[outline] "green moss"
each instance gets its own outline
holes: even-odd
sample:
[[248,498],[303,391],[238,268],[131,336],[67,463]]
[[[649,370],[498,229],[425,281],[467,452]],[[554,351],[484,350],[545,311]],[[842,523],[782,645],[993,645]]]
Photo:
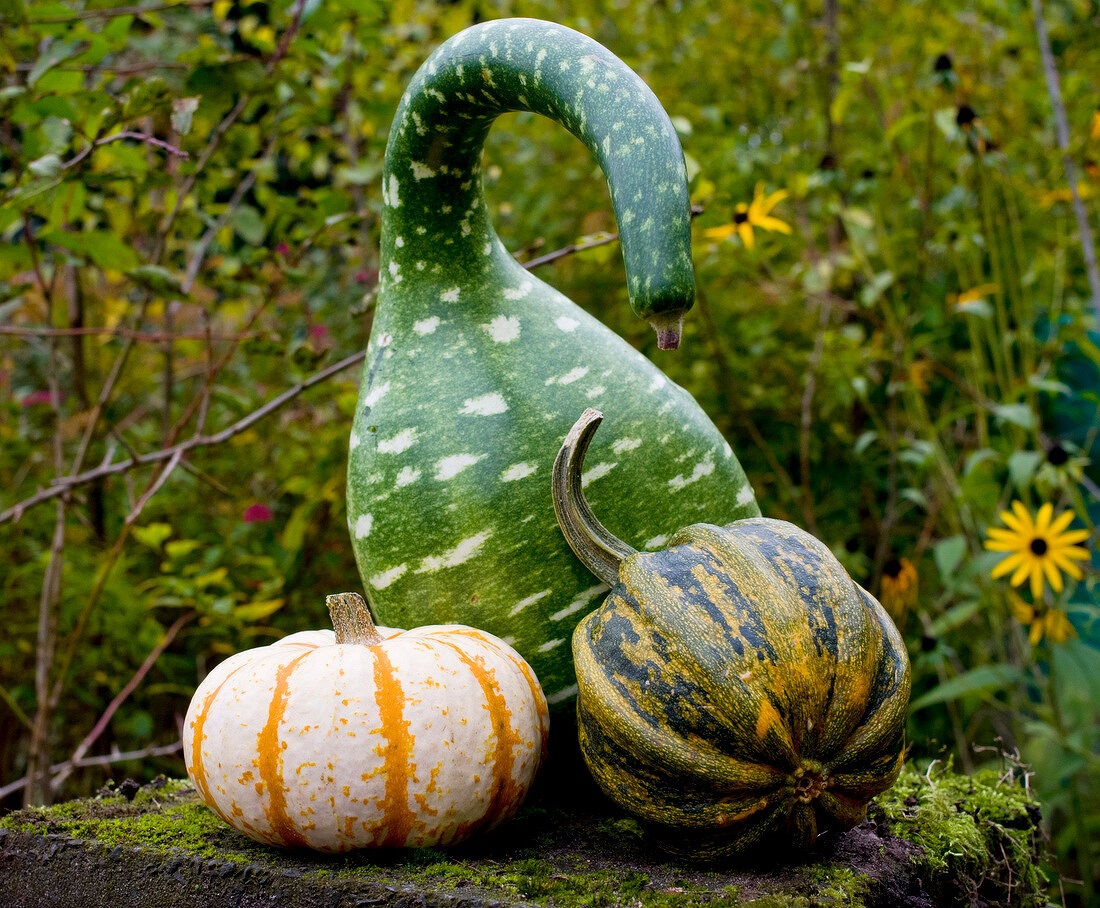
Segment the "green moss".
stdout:
[[[413,851],[363,852],[334,856],[264,847],[226,825],[201,803],[186,781],[145,787],[131,801],[112,793],[42,809],[25,809],[0,820],[0,827],[30,834],[59,833],[73,838],[98,841],[106,847],[141,848],[147,854],[181,855],[282,868],[290,866],[327,887],[373,882],[428,891],[479,891],[487,900],[526,901],[563,908],[601,908],[628,904],[637,908],[735,908],[834,908],[841,905],[859,908],[881,897],[880,884],[827,856],[814,863],[777,866],[768,860],[758,873],[741,869],[654,864],[641,827],[633,819],[530,805],[505,830],[456,849],[428,848]],[[906,847],[886,834],[890,833],[917,845],[912,858],[929,891],[945,893],[945,902],[966,904],[978,900],[1024,906],[1041,905],[1042,878],[1038,868],[1035,806],[1025,791],[990,772],[961,777],[947,771],[923,774],[906,768],[897,784],[871,811],[881,837],[865,842],[873,861],[859,865],[868,874],[881,853],[889,861],[905,860]],[[730,886],[732,869],[743,887]]]
[[0,827],[22,832],[44,834],[58,833],[77,839],[98,841],[109,847],[137,847],[160,852],[179,850],[198,856],[236,862],[255,862],[261,850],[250,846],[247,839],[232,831],[214,814],[194,798],[194,789],[186,782],[174,781],[157,788],[145,787],[130,801],[121,795],[103,794],[91,799],[68,802],[43,808],[27,808],[0,819]]
[[957,890],[962,897],[995,902],[1011,899],[1013,905],[1043,905],[1044,877],[1035,858],[1040,851],[1037,826],[1038,810],[1035,800],[1010,778],[1003,778],[992,770],[982,770],[968,776],[951,773],[948,768],[922,774],[908,766],[888,796],[873,814],[884,820],[893,834],[921,846],[922,854],[915,859],[927,876]]

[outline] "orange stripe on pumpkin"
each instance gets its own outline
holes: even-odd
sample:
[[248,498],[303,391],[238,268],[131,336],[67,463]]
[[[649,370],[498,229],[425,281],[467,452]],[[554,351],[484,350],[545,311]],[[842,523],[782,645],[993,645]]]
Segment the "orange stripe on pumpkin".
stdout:
[[507,658],[520,669],[529,686],[539,721],[541,741],[540,758],[545,759],[548,747],[549,727],[549,717],[544,692],[533,670],[518,653],[502,641],[490,639],[482,632],[476,629],[465,630],[458,628],[448,629],[447,634],[451,634],[470,637],[492,647],[502,656]]
[[371,647],[374,658],[375,699],[379,709],[380,730],[385,742],[382,753],[385,778],[385,795],[379,806],[382,816],[383,839],[375,844],[385,847],[404,847],[417,820],[408,805],[408,774],[414,740],[414,736],[409,731],[409,721],[404,718],[404,694],[392,664],[381,645]]
[[209,710],[225,685],[234,675],[249,663],[244,662],[231,671],[205,699],[195,718],[192,742],[192,757],[190,769],[192,779],[203,801],[225,821],[231,825],[235,825],[217,803],[211,792],[204,764],[202,743],[205,737],[204,728]]
[[489,807],[482,818],[461,828],[458,838],[463,838],[473,829],[483,827],[490,828],[502,819],[510,815],[524,794],[513,778],[513,773],[516,756],[522,744],[511,723],[512,715],[495,682],[495,673],[476,660],[455,644],[437,637],[437,641],[454,649],[481,687],[485,697],[495,738]]
[[311,654],[312,649],[296,657],[288,663],[278,668],[267,722],[257,737],[257,767],[261,780],[270,794],[269,803],[263,807],[273,832],[285,845],[300,846],[307,843],[287,813],[286,788],[282,778],[282,743],[279,737],[279,726],[284,716],[289,694],[289,682],[290,676],[299,663]]

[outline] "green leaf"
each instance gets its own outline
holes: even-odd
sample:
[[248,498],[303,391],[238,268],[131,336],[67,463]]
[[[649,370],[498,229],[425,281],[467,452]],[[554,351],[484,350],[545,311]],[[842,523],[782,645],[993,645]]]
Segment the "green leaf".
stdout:
[[137,254],[129,245],[115,235],[104,231],[89,231],[77,234],[61,231],[52,231],[42,235],[41,239],[89,258],[95,265],[103,269],[126,271],[137,266],[139,261]]
[[874,304],[882,295],[885,290],[894,282],[895,274],[888,270],[875,274],[872,278],[862,289],[860,293],[860,301],[863,306],[868,307]]
[[688,182],[692,182],[695,178],[702,170],[702,166],[696,158],[685,152],[685,165]]
[[76,69],[69,70],[53,69],[42,75],[36,86],[38,91],[61,95],[68,95],[80,91],[84,84],[84,73]]
[[0,22],[7,24],[20,24],[24,22],[26,18],[26,12],[22,0],[0,0]]
[[1008,467],[1011,480],[1018,490],[1024,491],[1035,474],[1044,457],[1043,452],[1031,451],[1016,451],[1008,458]]
[[199,97],[188,97],[174,100],[172,106],[171,122],[174,130],[181,135],[188,135],[191,129],[193,113],[198,109]]
[[240,620],[248,622],[256,621],[267,617],[282,608],[285,602],[284,597],[272,600],[250,603],[234,607],[233,614]]
[[304,538],[309,528],[309,522],[315,506],[314,501],[307,501],[295,507],[285,525],[281,538],[281,544],[288,552],[295,553],[300,551],[304,543]]
[[5,321],[8,317],[16,312],[23,305],[25,301],[23,296],[18,296],[11,299],[0,302],[0,322]]
[[154,549],[159,549],[172,534],[171,524],[156,522],[143,526],[135,527],[132,531],[134,537],[143,544]]
[[35,176],[41,178],[52,178],[57,176],[62,171],[62,162],[60,157],[55,153],[49,153],[31,162],[27,165],[27,169]]
[[877,438],[877,432],[870,430],[866,430],[857,439],[853,446],[853,455],[860,456]]
[[123,119],[129,120],[146,115],[168,106],[172,103],[172,94],[170,89],[163,79],[159,77],[153,77],[143,81],[126,99],[123,105],[122,112]]
[[39,57],[27,77],[27,87],[33,87],[46,72],[58,64],[76,55],[84,47],[84,42],[55,40],[48,47]]
[[962,474],[965,477],[973,473],[975,469],[985,462],[992,460],[998,460],[1000,456],[997,451],[989,448],[984,448],[976,451],[967,457]]
[[139,285],[155,293],[163,295],[170,294],[182,294],[182,282],[180,276],[165,267],[151,264],[143,264],[130,269],[126,273],[129,278]]
[[1073,393],[1072,387],[1060,381],[1039,377],[1041,376],[1033,375],[1028,378],[1029,386],[1045,392],[1057,395],[1069,395]]
[[998,420],[1010,423],[1026,430],[1032,430],[1036,424],[1034,414],[1030,407],[1022,403],[994,405],[991,409]]
[[671,116],[670,119],[678,134],[682,137],[690,137],[693,132],[693,127],[690,121],[685,116]]
[[167,542],[164,548],[167,556],[171,559],[181,559],[197,549],[202,548],[203,544],[199,540],[189,539],[180,539]]
[[234,211],[230,221],[234,230],[248,243],[255,246],[262,245],[266,233],[266,227],[260,214],[254,207],[247,205],[242,205]]
[[929,629],[931,635],[938,638],[963,625],[979,612],[983,605],[981,599],[969,599],[949,609],[932,623]]
[[983,297],[978,299],[970,300],[959,303],[955,306],[956,311],[978,316],[987,319],[992,318],[994,311],[993,307]]
[[898,456],[901,461],[916,467],[920,467],[932,460],[934,453],[934,448],[931,443],[923,439],[914,439],[908,446],[900,452]]
[[67,148],[71,139],[73,132],[72,126],[62,118],[51,116],[43,120],[38,130],[43,140],[42,147],[49,152],[59,154]]
[[228,574],[228,570],[224,565],[214,570],[201,575],[194,578],[195,587],[199,589],[204,589],[211,586],[224,586]]
[[959,535],[945,538],[939,541],[933,548],[934,559],[941,577],[948,586],[967,551],[967,542],[964,536]]
[[952,701],[968,695],[985,694],[1004,689],[1019,683],[1023,676],[1022,670],[1017,666],[1005,665],[985,665],[963,673],[941,684],[911,703],[910,710],[914,712],[938,703]]
[[248,93],[262,88],[266,80],[264,68],[258,61],[248,60],[199,66],[190,74],[185,83],[187,91],[199,96],[227,100],[235,94],[243,92]]
[[956,121],[956,109],[952,107],[947,107],[936,110],[933,116],[935,123],[945,137],[951,141],[955,141],[961,138],[961,131]]
[[353,167],[345,166],[338,167],[334,172],[334,177],[337,181],[355,185],[366,185],[372,183],[381,174],[383,165],[381,161],[377,160],[362,163]]
[[899,493],[900,497],[915,504],[923,510],[927,511],[930,507],[930,503],[926,495],[920,490],[913,488],[905,488]]

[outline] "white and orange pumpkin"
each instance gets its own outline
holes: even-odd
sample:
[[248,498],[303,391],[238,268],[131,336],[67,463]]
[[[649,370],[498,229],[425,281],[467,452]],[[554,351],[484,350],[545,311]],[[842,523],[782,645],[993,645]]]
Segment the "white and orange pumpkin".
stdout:
[[374,626],[362,598],[353,593],[327,597],[335,631],[301,631],[268,646],[241,652],[220,663],[204,680],[193,697],[185,720],[184,755],[189,775],[204,801],[229,824],[262,843],[338,852],[363,847],[414,847],[452,844],[513,816],[531,785],[546,748],[548,720],[546,700],[531,668],[511,647],[491,634],[460,625],[438,625],[404,631]]

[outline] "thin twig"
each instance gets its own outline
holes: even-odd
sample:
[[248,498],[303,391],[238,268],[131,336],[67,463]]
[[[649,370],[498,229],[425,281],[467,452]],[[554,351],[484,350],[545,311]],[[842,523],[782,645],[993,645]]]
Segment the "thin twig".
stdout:
[[159,343],[178,340],[204,340],[223,341],[264,336],[262,332],[250,332],[243,334],[213,334],[203,331],[167,333],[163,332],[142,332],[120,327],[93,326],[73,328],[64,328],[9,326],[0,326],[0,335],[7,335],[41,337],[66,337],[107,335],[147,342]]
[[[55,661],[57,637],[57,615],[61,594],[64,553],[67,499],[63,497],[57,501],[54,529],[41,591],[35,657],[35,678],[36,708],[28,747],[27,774],[29,782],[25,797],[27,804],[49,798],[48,770],[52,740],[53,710],[48,694],[50,673]],[[58,379],[57,338],[50,340],[47,381],[55,419],[53,450],[55,477],[60,478],[64,471],[64,459],[60,385]],[[29,215],[24,215],[25,237],[39,283],[46,300],[48,315],[53,320],[55,301],[53,281],[45,283],[38,258],[37,247]]]
[[[219,217],[207,230],[201,238],[188,264],[181,286],[182,293],[189,295],[210,245],[240,204],[244,196],[253,186],[257,177],[255,166],[237,185],[225,209]],[[260,162],[266,157],[274,143],[273,139],[260,158]]]
[[139,16],[151,13],[186,8],[193,10],[213,5],[217,0],[183,0],[183,2],[169,3],[142,6],[138,5],[123,7],[108,8],[85,10],[62,16],[54,16],[27,18],[27,24],[52,24],[72,22],[96,18],[115,18],[126,15],[132,15]]
[[[590,242],[578,244],[571,244],[522,263],[524,268],[528,270],[550,263],[572,254],[612,243],[619,240],[619,232],[608,234]],[[692,205],[690,214],[692,219],[702,214],[704,210],[703,206],[697,205]]]
[[[149,61],[145,63],[115,66],[103,63],[93,64],[79,64],[71,65],[63,64],[52,67],[52,71],[99,72],[109,73],[118,76],[141,74],[146,72],[165,69],[186,70],[191,68],[191,64],[174,61]],[[16,63],[15,72],[32,72],[38,63]]]
[[[138,750],[125,752],[113,751],[109,754],[91,757],[85,757],[71,768],[81,768],[110,765],[122,762],[129,762],[141,760],[151,757],[169,756],[182,749],[182,741],[178,740],[168,745],[154,745]],[[29,780],[25,777],[0,788],[0,800],[26,787]],[[66,761],[50,767],[50,773],[58,773],[70,767],[70,762]]]
[[153,648],[128,682],[110,702],[94,726],[75,749],[69,759],[68,766],[57,772],[50,782],[51,786],[55,792],[83,759],[91,747],[102,734],[119,708],[129,697],[146,676],[160,656],[185,626],[197,617],[196,612],[187,612],[179,617],[166,631],[162,640]]
[[[252,96],[247,93],[241,95],[236,104],[219,123],[196,163],[194,170],[186,177],[176,195],[176,204],[160,225],[159,236],[160,243],[154,257],[157,261],[163,253],[165,242],[184,203],[199,176],[219,146],[223,137],[244,110]],[[279,45],[265,68],[266,74],[270,76],[289,48],[290,41],[299,28],[306,0],[299,0],[291,24],[281,37]]]
[[[171,458],[178,448],[185,453],[195,448],[218,444],[238,434],[284,405],[303,391],[362,361],[365,356],[365,350],[345,358],[300,383],[215,435],[197,435],[184,442],[142,455],[132,455],[124,461],[102,463],[96,468],[62,477],[53,484],[0,513],[0,523],[19,519],[27,509],[54,498],[70,489],[106,476],[122,473],[141,465],[155,463]],[[523,264],[524,268],[530,270],[581,250],[613,241],[618,235],[590,243],[568,246]],[[246,331],[228,339],[236,339],[259,335]],[[696,205],[691,211],[694,217],[703,210]],[[225,362],[221,362],[208,371],[216,373]],[[135,338],[127,336],[127,342],[132,344]],[[99,408],[103,406],[103,397],[101,393]]]
[[23,709],[19,705],[11,693],[5,687],[0,687],[0,699],[7,705],[18,722],[28,730],[33,730],[33,723],[31,719]]
[[359,351],[322,370],[284,392],[223,430],[210,435],[197,435],[173,446],[116,462],[104,464],[80,474],[61,477],[53,485],[0,513],[0,523],[18,518],[29,508],[54,498],[77,486],[85,484],[101,477],[122,473],[140,465],[159,463],[198,448],[219,444],[242,432],[280,408],[306,390],[325,381],[341,371],[362,361],[365,357],[365,351]]
[[124,139],[135,139],[145,144],[160,148],[170,154],[185,159],[189,159],[188,153],[169,143],[146,134],[128,130],[124,130],[108,136],[96,139],[80,152],[67,162],[63,163],[62,168],[70,168],[88,156],[95,148]]

